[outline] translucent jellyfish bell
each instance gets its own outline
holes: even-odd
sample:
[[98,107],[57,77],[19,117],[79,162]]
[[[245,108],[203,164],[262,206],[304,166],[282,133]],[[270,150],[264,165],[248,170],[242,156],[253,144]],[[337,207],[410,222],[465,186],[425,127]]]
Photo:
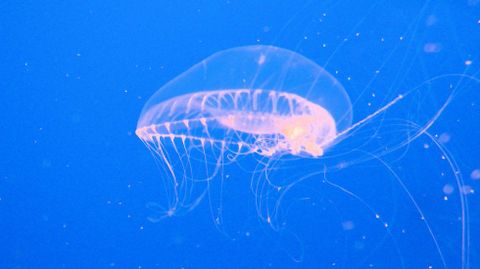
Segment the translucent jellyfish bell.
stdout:
[[351,126],[352,120],[352,109],[350,100],[342,85],[330,74],[314,62],[295,52],[277,47],[257,45],[234,48],[219,52],[200,62],[159,89],[148,101],[142,111],[137,127],[137,135],[146,143],[163,138],[186,140],[197,140],[201,143],[217,143],[239,153],[243,150],[267,156],[278,154],[309,155],[315,157],[322,156],[325,150],[334,143],[337,135]]

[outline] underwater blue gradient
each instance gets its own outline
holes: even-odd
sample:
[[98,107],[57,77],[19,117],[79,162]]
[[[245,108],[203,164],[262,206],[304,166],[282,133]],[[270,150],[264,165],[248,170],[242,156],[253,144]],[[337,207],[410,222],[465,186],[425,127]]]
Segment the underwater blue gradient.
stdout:
[[[401,1],[292,1],[203,1],[6,1],[0,4],[0,268],[431,268],[480,268],[480,182],[475,173],[480,167],[480,4],[479,0]],[[290,191],[285,203],[284,229],[275,230],[258,218],[248,176],[243,176],[241,168],[231,173],[235,179],[223,182],[223,196],[203,200],[198,207],[187,214],[153,222],[148,218],[159,213],[146,205],[165,202],[162,175],[151,155],[134,133],[142,107],[158,88],[211,54],[229,48],[255,44],[274,45],[298,52],[323,66],[341,82],[354,102],[354,122],[362,119],[404,91],[417,87],[430,79],[449,74],[454,76],[432,81],[432,87],[455,87],[455,98],[429,131],[452,155],[466,186],[459,196],[454,174],[425,135],[385,158],[388,167],[377,161],[367,162],[325,175],[329,181],[348,190],[322,183],[324,163],[306,168],[321,173]],[[394,169],[424,212],[441,251],[440,255],[425,225],[405,191],[385,167]],[[411,120],[422,119],[420,98],[417,107],[411,107]],[[215,208],[223,203],[223,223],[215,225]],[[301,166],[275,172],[281,176],[303,172]],[[347,162],[360,159],[370,152],[347,155]],[[462,207],[469,216],[461,226]],[[460,204],[460,197],[467,197],[468,207]],[[381,212],[382,222],[375,220],[375,212]],[[462,245],[468,256],[462,262]],[[437,96],[422,96],[431,101]],[[220,178],[212,188],[219,188]]]

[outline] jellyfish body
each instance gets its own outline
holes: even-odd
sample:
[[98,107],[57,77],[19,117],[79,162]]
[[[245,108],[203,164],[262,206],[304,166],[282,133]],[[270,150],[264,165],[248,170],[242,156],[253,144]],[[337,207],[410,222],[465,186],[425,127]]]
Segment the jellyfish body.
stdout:
[[323,155],[324,149],[334,140],[336,133],[336,126],[333,117],[326,109],[295,94],[271,90],[255,89],[237,89],[227,90],[207,91],[184,95],[170,99],[155,106],[155,110],[147,112],[149,118],[154,119],[152,123],[137,129],[136,133],[144,142],[150,142],[161,137],[165,138],[187,140],[197,140],[203,143],[218,143],[233,150],[242,151],[243,147],[249,152],[267,156],[278,154],[288,154],[297,155],[302,154],[318,157]]
[[[272,46],[257,45],[234,48],[216,53],[197,64],[162,87],[148,100],[143,109],[137,125],[136,133],[159,161],[167,174],[165,182],[169,187],[167,216],[171,216],[181,208],[191,209],[198,204],[208,190],[209,186],[200,187],[201,191],[195,191],[202,182],[208,182],[219,174],[227,163],[234,163],[239,156],[256,156],[273,160],[283,156],[318,158],[336,143],[338,134],[347,131],[352,125],[352,109],[350,100],[342,85],[329,73],[317,64],[296,52]],[[203,164],[204,168],[191,168],[196,164]]]

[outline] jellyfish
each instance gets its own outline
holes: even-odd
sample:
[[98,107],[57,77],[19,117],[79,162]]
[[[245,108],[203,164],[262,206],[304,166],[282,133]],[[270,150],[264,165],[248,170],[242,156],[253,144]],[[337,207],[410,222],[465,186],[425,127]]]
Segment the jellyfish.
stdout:
[[[198,64],[160,89],[146,104],[138,122],[136,134],[160,160],[168,171],[172,180],[173,194],[168,211],[172,213],[183,207],[192,208],[184,202],[191,193],[183,191],[191,182],[208,180],[213,178],[226,160],[230,162],[239,156],[253,154],[273,158],[283,155],[321,157],[326,149],[334,144],[338,133],[344,131],[351,126],[352,110],[349,98],[341,84],[323,68],[306,58],[292,51],[271,46],[246,46],[232,49],[217,53]],[[190,168],[192,160],[192,151],[200,151],[204,156],[199,158],[201,162],[214,163],[213,168],[206,167],[204,175],[192,175]],[[175,161],[180,161],[181,170],[177,169]]]
[[[442,80],[440,76],[393,96],[381,106],[362,118],[354,120],[354,112],[351,105],[357,101],[351,98],[340,82],[329,72],[313,61],[291,50],[265,45],[254,45],[229,49],[216,53],[197,64],[162,87],[147,101],[141,113],[135,133],[151,152],[163,173],[166,204],[163,208],[156,203],[147,205],[163,212],[159,217],[151,217],[151,222],[189,212],[205,200],[210,201],[216,225],[221,225],[223,212],[222,197],[230,195],[223,190],[229,177],[247,178],[258,217],[277,231],[281,229],[286,210],[282,205],[292,189],[307,178],[319,178],[322,182],[359,202],[386,228],[390,225],[380,214],[359,195],[339,183],[332,181],[326,176],[373,159],[385,165],[385,170],[402,188],[419,217],[425,219],[422,209],[397,173],[384,161],[382,157],[406,147],[414,140],[422,135],[430,136],[428,129],[449,105],[455,92],[455,87],[443,87],[434,100],[427,98],[436,88],[430,85]],[[431,227],[425,220],[424,224],[435,248],[443,259],[442,252]],[[344,229],[351,229],[353,224],[348,221],[344,223]],[[213,185],[219,183],[219,187],[215,193]],[[455,168],[453,160],[449,166]]]

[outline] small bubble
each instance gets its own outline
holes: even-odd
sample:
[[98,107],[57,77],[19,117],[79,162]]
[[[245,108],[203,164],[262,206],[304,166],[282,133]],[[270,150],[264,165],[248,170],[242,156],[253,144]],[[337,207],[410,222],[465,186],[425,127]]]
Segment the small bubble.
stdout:
[[353,222],[354,221],[349,221],[351,220],[342,222],[342,228],[346,231],[354,229],[354,225],[355,226]]
[[427,53],[437,53],[441,51],[441,45],[438,43],[426,43],[424,46],[424,52]]
[[473,194],[475,193],[475,191],[472,186],[468,185],[464,185],[463,187],[462,185],[461,192],[466,195]]
[[431,15],[427,18],[426,23],[427,26],[432,26],[438,22],[436,21],[438,21],[436,16],[432,15]]
[[470,175],[471,179],[475,180],[479,180],[480,178],[480,169],[474,169],[471,173]]
[[442,144],[448,143],[450,140],[450,135],[447,133],[442,133],[438,138],[438,142]]
[[454,187],[452,185],[448,184],[447,184],[443,186],[442,190],[444,194],[448,195],[453,193],[454,189]]

